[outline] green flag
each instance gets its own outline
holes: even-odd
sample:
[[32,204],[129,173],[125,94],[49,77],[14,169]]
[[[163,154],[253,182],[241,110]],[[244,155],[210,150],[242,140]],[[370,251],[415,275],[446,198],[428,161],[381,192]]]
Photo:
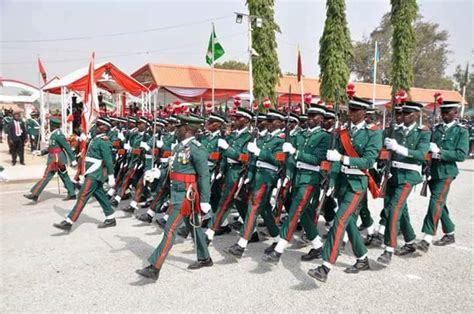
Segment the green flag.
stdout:
[[217,39],[214,28],[213,24],[213,29],[210,38],[207,52],[206,57],[206,63],[210,65],[212,65],[214,61],[215,61],[224,55],[225,52],[223,48]]

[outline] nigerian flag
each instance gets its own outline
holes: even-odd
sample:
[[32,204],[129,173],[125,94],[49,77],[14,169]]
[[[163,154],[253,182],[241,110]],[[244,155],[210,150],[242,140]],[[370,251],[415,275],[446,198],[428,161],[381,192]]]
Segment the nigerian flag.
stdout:
[[223,56],[225,52],[223,48],[219,42],[218,42],[214,28],[214,23],[213,25],[212,32],[210,37],[209,42],[208,48],[206,56],[206,63],[210,65],[212,65],[214,62],[216,60]]

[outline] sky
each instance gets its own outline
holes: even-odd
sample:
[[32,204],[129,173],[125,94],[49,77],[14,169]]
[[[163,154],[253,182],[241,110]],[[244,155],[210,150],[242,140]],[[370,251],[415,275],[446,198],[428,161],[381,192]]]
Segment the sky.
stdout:
[[[206,66],[205,55],[213,21],[219,40],[227,53],[218,61],[235,60],[247,62],[247,24],[236,24],[234,12],[247,12],[244,0],[201,1],[197,0],[153,1],[110,1],[106,0],[90,1],[18,1],[0,0],[0,77],[21,80],[38,86],[39,79],[36,59],[40,56],[49,77],[65,75],[76,69],[87,66],[94,50],[96,55],[96,62],[111,61],[127,73],[131,73],[148,63],[158,63]],[[326,1],[275,0],[275,19],[283,32],[277,35],[279,61],[283,73],[296,71],[297,45],[301,46],[304,76],[317,77],[319,73],[317,62],[320,37],[324,26]],[[456,65],[472,61],[474,46],[474,0],[418,0],[419,11],[427,21],[438,23],[441,29],[449,32],[449,48],[452,52],[449,56],[448,76],[453,73]],[[357,41],[368,35],[379,23],[382,16],[390,10],[390,0],[346,0],[346,13],[352,40]]]

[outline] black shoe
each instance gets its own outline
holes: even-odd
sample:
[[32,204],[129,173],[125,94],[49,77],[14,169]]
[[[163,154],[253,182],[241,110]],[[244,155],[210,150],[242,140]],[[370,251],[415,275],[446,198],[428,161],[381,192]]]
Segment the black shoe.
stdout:
[[233,229],[237,231],[241,231],[239,230],[241,229],[243,225],[244,224],[237,220],[232,223],[228,225]]
[[12,162],[12,166],[15,166],[16,164],[16,162]]
[[228,226],[220,226],[215,232],[215,236],[218,236],[229,233],[233,230]]
[[310,261],[312,260],[321,258],[322,254],[322,247],[317,249],[312,248],[307,254],[301,256],[301,260],[304,261]]
[[113,207],[117,207],[119,205],[119,201],[118,201],[114,198],[111,199],[111,204]]
[[357,227],[359,231],[362,231],[366,229],[365,225],[364,227],[363,224],[361,224]]
[[114,218],[112,219],[107,219],[102,223],[98,225],[98,228],[105,228],[112,227],[116,226],[116,219]]
[[129,206],[123,209],[124,212],[132,213],[137,209],[134,207],[129,205]]
[[279,261],[281,256],[281,253],[279,253],[274,250],[273,250],[269,253],[267,253],[262,256],[262,260],[265,262],[276,265]]
[[377,258],[377,262],[378,262],[382,264],[386,265],[390,264],[392,256],[392,252],[385,251]]
[[417,243],[416,244],[416,248],[421,251],[426,253],[427,252],[428,252],[430,244],[425,240],[423,240]]
[[321,282],[326,282],[330,269],[323,265],[319,266],[317,268],[311,269],[308,271],[308,275],[312,277]]
[[137,217],[137,219],[143,222],[151,223],[153,218],[154,217],[152,217],[146,213],[145,213],[141,214],[141,215]]
[[26,165],[25,162],[20,162],[21,165]]
[[208,228],[209,224],[211,220],[210,218],[206,218],[208,219],[204,219],[201,224],[201,228]]
[[189,233],[189,232],[186,226],[183,226],[179,228],[177,232],[177,235],[185,239],[188,237]]
[[166,225],[167,221],[165,219],[161,217],[162,218],[157,219],[156,221],[159,226],[164,229]]
[[33,201],[36,202],[38,201],[38,196],[35,195],[30,193],[31,194],[24,194],[23,196],[28,199]]
[[394,254],[397,256],[404,256],[415,252],[416,251],[416,247],[414,243],[410,243],[412,244],[406,244],[402,246],[399,250],[396,250]]
[[78,199],[77,198],[76,195],[68,195],[67,197],[63,199],[63,201],[74,200]]
[[[365,244],[367,245],[381,246],[384,242],[384,235],[380,233],[377,232],[372,235],[368,235],[366,239]],[[370,242],[369,242],[369,238],[370,238]],[[369,243],[368,245],[367,243],[368,241]]]
[[70,231],[72,227],[72,224],[71,224],[65,220],[64,220],[59,223],[55,223],[52,225],[56,228],[66,231]]
[[365,258],[361,260],[357,259],[356,263],[353,266],[349,267],[344,270],[347,273],[354,273],[354,274],[364,270],[369,270],[370,268],[368,257],[365,257]]
[[236,243],[234,244],[228,248],[224,250],[224,252],[232,255],[238,258],[241,258],[245,250],[246,249],[240,246]]
[[444,246],[455,243],[455,238],[454,234],[448,235],[450,234],[445,234],[441,239],[434,242],[433,245],[438,246]]
[[144,277],[151,279],[155,281],[159,278],[160,269],[155,268],[153,265],[150,265],[140,270],[136,270],[136,273]]
[[264,251],[264,254],[268,254],[274,250],[277,244],[277,242],[274,242],[270,245],[272,246],[267,247]]
[[203,267],[209,267],[213,266],[213,262],[211,258],[209,258],[205,260],[199,260],[189,265],[187,268],[191,270],[195,270],[199,269]]
[[132,194],[130,193],[126,193],[122,199],[123,200],[127,200],[132,198]]
[[259,236],[257,231],[255,231],[252,235],[248,242],[249,243],[255,243],[260,241]]

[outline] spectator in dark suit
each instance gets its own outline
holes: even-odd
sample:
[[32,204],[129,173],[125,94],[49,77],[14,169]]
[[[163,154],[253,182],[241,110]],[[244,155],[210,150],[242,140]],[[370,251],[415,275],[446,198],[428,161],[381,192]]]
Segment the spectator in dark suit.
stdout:
[[25,165],[24,160],[24,146],[27,141],[27,136],[28,136],[25,124],[22,120],[19,113],[14,113],[13,120],[9,126],[7,130],[8,134],[8,140],[11,148],[12,154],[12,165],[15,166],[18,155],[21,163],[19,164]]

